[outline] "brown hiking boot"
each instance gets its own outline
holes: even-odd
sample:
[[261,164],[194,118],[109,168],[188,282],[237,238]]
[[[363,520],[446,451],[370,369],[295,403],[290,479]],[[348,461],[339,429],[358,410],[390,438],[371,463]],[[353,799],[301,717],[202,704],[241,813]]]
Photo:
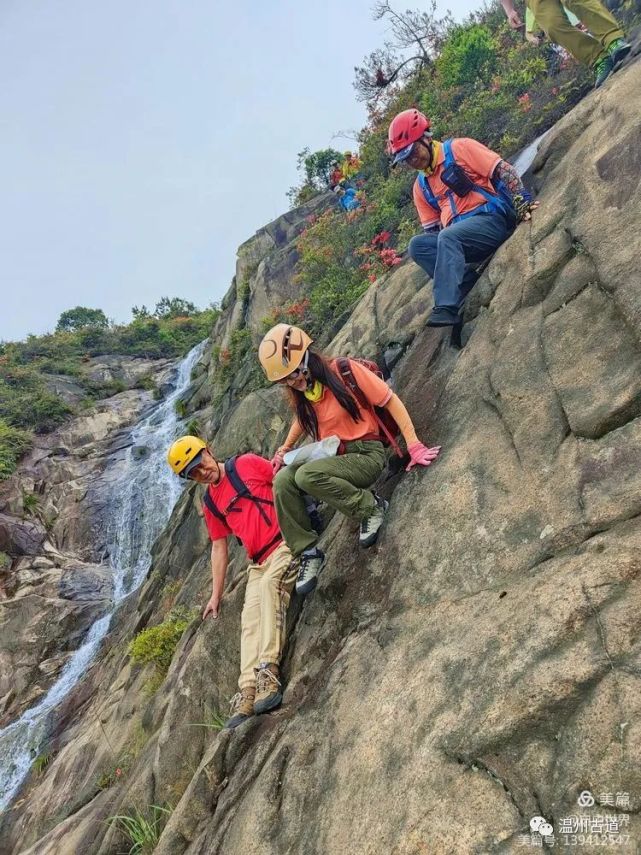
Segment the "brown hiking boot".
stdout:
[[278,706],[282,700],[282,687],[279,678],[279,669],[277,665],[266,663],[261,663],[258,669],[255,669],[256,673],[256,694],[253,706],[253,711],[257,715],[268,711]]
[[254,714],[254,708],[255,688],[252,686],[241,689],[231,700],[231,716],[225,725],[225,729],[233,729],[243,723]]

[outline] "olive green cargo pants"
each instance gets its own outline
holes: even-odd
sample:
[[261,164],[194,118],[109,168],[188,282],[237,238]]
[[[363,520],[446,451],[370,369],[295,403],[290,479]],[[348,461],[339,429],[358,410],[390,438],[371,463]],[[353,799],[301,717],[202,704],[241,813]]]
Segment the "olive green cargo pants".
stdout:
[[312,527],[305,507],[304,494],[309,494],[349,517],[363,519],[373,512],[375,505],[373,493],[369,489],[385,468],[386,456],[383,444],[377,441],[354,441],[346,443],[344,455],[288,466],[280,470],[273,481],[274,497],[280,528],[286,543],[295,557],[315,545],[319,537]]
[[[624,32],[614,17],[599,0],[563,0],[563,4],[558,0],[527,0],[527,4],[539,25],[552,41],[562,46],[579,61],[590,66],[596,62],[614,40],[624,37]],[[563,5],[576,16],[589,29],[590,35],[572,26],[563,9]]]

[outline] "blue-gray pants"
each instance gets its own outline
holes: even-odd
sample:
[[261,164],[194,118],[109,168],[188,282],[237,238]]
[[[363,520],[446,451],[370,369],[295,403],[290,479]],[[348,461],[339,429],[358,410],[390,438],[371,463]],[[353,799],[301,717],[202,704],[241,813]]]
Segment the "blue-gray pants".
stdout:
[[485,213],[472,216],[450,225],[439,232],[426,233],[412,237],[408,249],[410,256],[433,280],[434,308],[446,308],[455,312],[459,311],[467,295],[480,275],[468,265],[485,260],[513,233],[515,226],[502,215]]

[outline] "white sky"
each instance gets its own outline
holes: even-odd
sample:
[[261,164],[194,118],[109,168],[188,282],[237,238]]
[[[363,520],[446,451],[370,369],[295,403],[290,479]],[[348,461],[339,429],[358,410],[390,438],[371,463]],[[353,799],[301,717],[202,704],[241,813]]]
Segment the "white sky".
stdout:
[[[296,154],[304,147],[353,148],[353,140],[332,137],[337,131],[362,127],[366,115],[352,88],[353,66],[385,39],[385,25],[371,19],[372,0],[297,2],[290,0],[188,0],[58,0],[3,0],[0,9],[0,255],[3,310],[0,314],[0,339],[13,340],[52,329],[61,311],[79,304],[102,309],[118,322],[129,321],[132,304],[153,306],[162,295],[186,297],[201,306],[221,298],[231,283],[237,245],[287,209],[286,190],[297,181]],[[458,18],[480,3],[457,0],[446,3]]]

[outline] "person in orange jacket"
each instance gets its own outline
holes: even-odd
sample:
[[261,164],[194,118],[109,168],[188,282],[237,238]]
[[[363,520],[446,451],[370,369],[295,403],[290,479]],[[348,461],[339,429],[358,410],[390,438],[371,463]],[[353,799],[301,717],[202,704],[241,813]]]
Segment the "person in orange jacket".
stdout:
[[537,205],[525,189],[515,168],[477,140],[462,138],[440,141],[432,139],[430,120],[415,108],[398,113],[389,126],[388,149],[394,164],[404,162],[419,172],[413,188],[413,197],[424,233],[411,238],[408,250],[410,256],[433,280],[434,308],[427,322],[428,326],[459,326],[462,322],[462,309],[465,298],[480,275],[471,265],[485,260],[512,234],[519,220],[529,219]]
[[[385,468],[386,456],[381,425],[375,414],[375,407],[385,408],[396,422],[406,443],[410,458],[408,469],[416,465],[429,466],[439,454],[440,446],[426,447],[418,438],[411,419],[401,400],[380,377],[356,360],[330,359],[313,349],[311,337],[301,328],[282,323],[272,328],[264,337],[259,347],[259,359],[268,380],[285,385],[295,416],[285,441],[272,460],[275,473],[274,496],[281,531],[298,564],[297,593],[309,593],[315,586],[326,556],[317,546],[319,535],[312,525],[306,510],[304,495],[309,495],[348,516],[360,520],[360,545],[367,548],[376,542],[388,503],[370,489]],[[317,441],[336,436],[341,444],[341,454],[283,467],[283,457],[304,435]],[[353,381],[358,389],[347,385]]]

